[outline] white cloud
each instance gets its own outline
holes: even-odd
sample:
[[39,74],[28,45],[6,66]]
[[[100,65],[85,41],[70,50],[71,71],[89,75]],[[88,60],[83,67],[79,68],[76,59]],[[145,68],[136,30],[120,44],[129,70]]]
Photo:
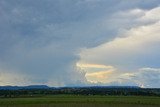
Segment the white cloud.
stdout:
[[127,81],[132,81],[130,82],[134,83],[139,86],[144,87],[150,87],[159,88],[160,80],[160,68],[152,68],[146,67],[148,68],[140,68],[140,69],[133,73],[127,73],[123,74],[121,78],[125,79],[127,80],[123,82],[125,83]]
[[[140,9],[131,10],[127,12],[122,12],[118,13],[116,17],[125,17],[124,21],[123,19],[118,20],[123,22],[127,19],[131,21],[130,23],[134,23],[138,23],[136,25],[132,24],[132,27],[130,29],[126,29],[128,25],[124,26],[125,31],[121,32],[116,38],[111,41],[105,43],[93,48],[84,49],[80,54],[81,58],[79,62],[84,63],[97,63],[101,64],[114,66],[117,70],[114,72],[118,73],[109,78],[116,77],[109,82],[116,82],[116,80],[120,84],[125,85],[127,81],[135,74],[140,79],[134,78],[138,80],[137,81],[130,79],[130,83],[137,84],[141,84],[138,81],[143,83],[144,84],[148,83],[148,86],[158,87],[159,86],[159,82],[155,85],[151,85],[155,83],[150,79],[149,80],[150,75],[152,78],[153,74],[152,76],[153,71],[158,70],[156,69],[152,69],[150,70],[151,72],[144,73],[137,73],[139,68],[143,68],[145,66],[150,66],[154,65],[158,67],[159,67],[158,61],[156,60],[160,58],[158,55],[160,54],[159,50],[160,46],[160,19],[159,15],[160,7],[159,7],[149,10],[138,10]],[[144,79],[144,81],[140,81],[144,78],[143,77],[148,73],[148,79],[145,76]],[[155,77],[157,81],[160,81],[160,77]],[[147,69],[146,67],[145,70]]]
[[160,82],[160,68],[141,68],[136,74],[135,72],[135,77],[133,78],[135,81],[139,81],[144,87],[152,87],[159,88]]
[[156,22],[160,20],[160,14],[159,16],[160,11],[160,7],[156,7],[158,8],[155,8],[149,11],[146,11],[144,16],[139,19],[140,21],[145,22],[151,22],[149,23],[153,22],[152,23]]
[[[132,57],[137,57],[141,56],[145,54],[149,54],[153,53],[153,54],[158,50],[153,48],[158,48],[157,45],[160,41],[159,31],[160,27],[160,22],[158,21],[155,23],[153,23],[149,25],[141,25],[137,27],[134,27],[124,33],[123,32],[123,36],[116,37],[115,39],[109,42],[103,44],[96,47],[83,50],[80,55],[81,57],[81,61],[88,61],[95,60],[95,63],[97,60],[100,64],[102,62],[108,64],[106,65],[110,65],[109,63],[113,61],[116,63],[116,60],[128,63],[129,60],[133,60]],[[152,10],[148,11],[151,12],[152,12]],[[147,47],[149,48],[144,48]],[[147,11],[146,13],[148,13]]]

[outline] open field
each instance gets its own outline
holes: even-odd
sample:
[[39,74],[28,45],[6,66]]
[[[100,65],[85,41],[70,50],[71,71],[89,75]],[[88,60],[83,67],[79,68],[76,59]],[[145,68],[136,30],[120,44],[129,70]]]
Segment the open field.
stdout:
[[1,98],[0,101],[0,107],[136,107],[160,107],[160,97],[156,97],[138,96],[85,96],[79,95],[81,96],[73,95],[53,95],[51,96],[31,97],[27,98]]

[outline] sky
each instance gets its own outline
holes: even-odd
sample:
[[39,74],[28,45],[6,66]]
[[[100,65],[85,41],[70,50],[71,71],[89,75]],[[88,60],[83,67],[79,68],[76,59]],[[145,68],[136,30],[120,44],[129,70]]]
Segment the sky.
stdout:
[[31,85],[46,85],[55,87],[72,86],[136,86],[150,88],[160,88],[160,8],[160,0],[82,0],[0,0],[0,86],[9,85],[16,85],[20,86]]

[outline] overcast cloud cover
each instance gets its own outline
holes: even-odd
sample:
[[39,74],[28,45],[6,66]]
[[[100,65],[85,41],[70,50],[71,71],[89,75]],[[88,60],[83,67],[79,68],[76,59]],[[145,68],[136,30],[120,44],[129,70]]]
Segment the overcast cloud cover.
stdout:
[[160,27],[160,0],[132,0],[134,1],[126,0],[40,0],[0,0],[0,85],[20,85],[43,84],[51,86],[75,86],[98,85],[136,85],[144,87],[159,87],[160,85]]

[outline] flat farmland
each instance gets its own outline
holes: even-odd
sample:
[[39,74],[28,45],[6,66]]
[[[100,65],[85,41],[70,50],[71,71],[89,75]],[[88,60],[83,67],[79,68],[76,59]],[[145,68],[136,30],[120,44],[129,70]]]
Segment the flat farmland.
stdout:
[[54,95],[50,96],[36,96],[32,97],[8,98],[1,98],[0,101],[0,107],[136,107],[160,107],[160,97],[139,96],[98,96],[94,95],[90,96],[85,96],[79,95],[81,96],[75,95]]

